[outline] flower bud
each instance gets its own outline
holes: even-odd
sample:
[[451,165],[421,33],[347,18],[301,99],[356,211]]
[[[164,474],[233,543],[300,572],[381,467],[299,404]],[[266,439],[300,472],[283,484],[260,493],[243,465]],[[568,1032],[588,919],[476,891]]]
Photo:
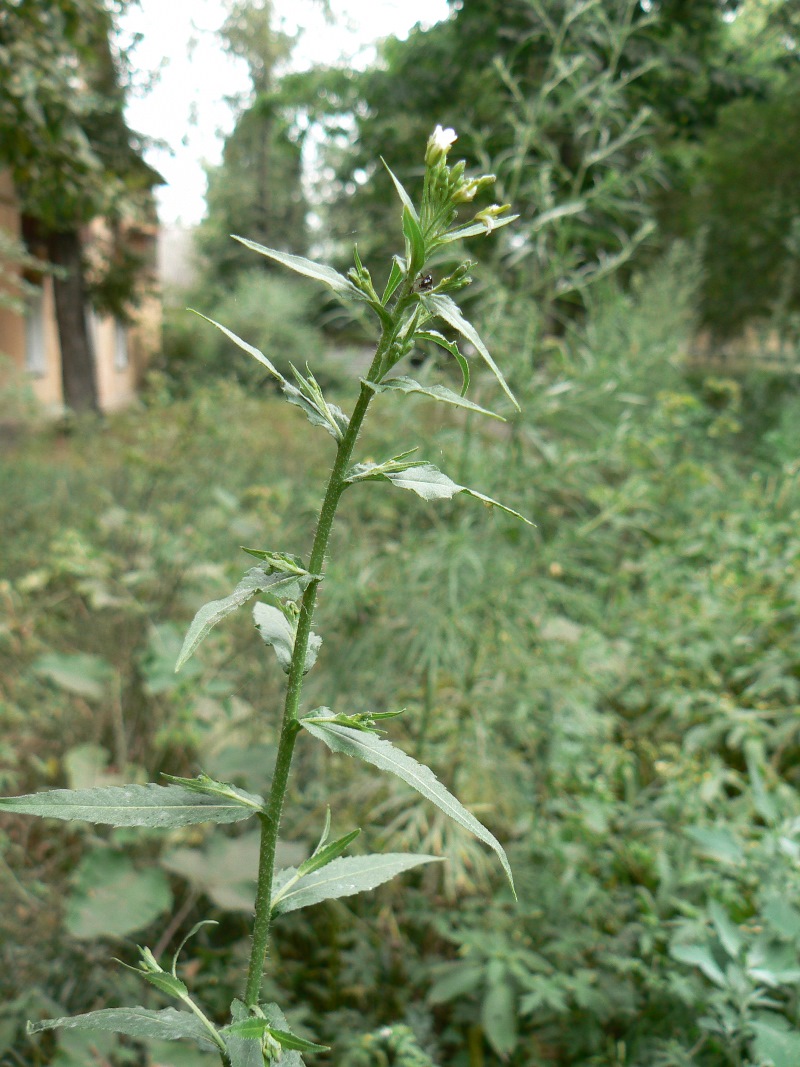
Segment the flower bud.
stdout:
[[427,144],[425,159],[426,167],[434,167],[444,162],[451,147],[457,138],[455,131],[451,128],[442,129],[441,125],[437,125]]
[[163,973],[163,970],[156,960],[151,950],[147,947],[140,947],[140,957],[139,966],[141,970],[147,973]]
[[495,175],[484,175],[463,183],[454,193],[453,198],[453,203],[464,203],[471,202],[479,191],[493,184],[496,180]]
[[486,231],[489,235],[494,229],[494,223],[496,219],[510,209],[510,204],[501,205],[494,204],[479,212],[474,216],[474,221],[482,223],[486,226]]

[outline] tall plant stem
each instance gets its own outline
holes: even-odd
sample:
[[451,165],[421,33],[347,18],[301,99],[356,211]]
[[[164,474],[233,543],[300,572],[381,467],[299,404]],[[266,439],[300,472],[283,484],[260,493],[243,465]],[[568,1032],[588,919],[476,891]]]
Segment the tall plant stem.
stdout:
[[[309,571],[313,576],[301,600],[293,653],[290,665],[283,716],[273,778],[265,811],[260,817],[261,839],[252,946],[244,1002],[249,1009],[257,1005],[268,947],[275,854],[281,815],[298,729],[298,713],[311,626],[329,539],[339,501],[347,485],[345,477],[359,433],[374,393],[369,384],[362,383],[361,390],[346,431],[340,442],[320,512],[309,562]],[[367,377],[367,383],[378,381],[384,357],[392,342],[395,329],[385,326]],[[408,298],[408,289],[404,289],[394,308],[393,323],[397,323]]]

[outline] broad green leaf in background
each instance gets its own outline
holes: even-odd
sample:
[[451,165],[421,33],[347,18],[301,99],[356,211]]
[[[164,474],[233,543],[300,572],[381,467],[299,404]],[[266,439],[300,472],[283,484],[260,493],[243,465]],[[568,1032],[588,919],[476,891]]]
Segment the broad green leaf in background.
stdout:
[[292,868],[276,873],[273,907],[275,915],[283,914],[316,904],[329,899],[335,899],[371,890],[404,872],[422,864],[441,861],[442,857],[426,855],[395,853],[388,854],[338,858],[319,869],[294,881],[298,872]]
[[485,1037],[492,1048],[501,1059],[506,1059],[515,1049],[517,1042],[517,1027],[516,994],[511,977],[503,967],[503,973],[492,978],[490,965],[490,976],[489,987],[481,1005],[481,1021]]
[[722,988],[726,988],[727,982],[725,976],[708,945],[698,945],[671,945],[670,950],[670,955],[681,962],[698,967],[713,983]]
[[[203,848],[176,848],[163,855],[160,862],[165,869],[186,879],[194,888],[208,896],[218,907],[231,911],[252,912],[259,854],[260,835],[257,830],[232,838],[214,834]],[[307,849],[295,844],[278,841],[276,861],[281,865],[296,866],[306,858]]]
[[81,790],[55,790],[9,798],[0,798],[0,810],[42,817],[83,821],[120,827],[144,826],[149,827],[176,827],[206,822],[225,823],[240,821],[250,817],[260,806],[261,799],[240,791],[239,797],[206,795],[182,786],[139,785],[99,787]]
[[187,633],[174,670],[179,670],[214,626],[257,594],[267,592],[279,596],[294,596],[304,583],[304,579],[294,573],[278,572],[267,574],[261,567],[254,567],[247,571],[232,593],[227,597],[207,603],[199,609]]
[[128,857],[104,848],[88,852],[79,863],[74,876],[74,887],[67,900],[65,925],[67,930],[73,937],[84,939],[103,937],[125,937],[147,926],[172,908],[172,895],[168,879],[162,870],[155,868],[137,870]]
[[744,862],[745,856],[741,842],[729,828],[723,826],[713,827],[694,826],[686,829],[685,833],[694,841],[701,851],[710,857],[728,864],[738,865]]
[[78,1029],[66,1030],[62,1028],[58,1036],[58,1046],[53,1059],[49,1061],[50,1067],[95,1067],[100,1064],[117,1063],[124,1064],[126,1051],[120,1044],[119,1039],[120,1035],[95,1029],[90,1030]]
[[279,263],[300,274],[327,285],[338,297],[358,300],[364,302],[367,298],[350,280],[330,267],[299,256],[269,248],[251,240],[233,234],[235,240],[255,252]]
[[191,1040],[204,1050],[217,1050],[199,1019],[191,1013],[170,1008],[152,1010],[141,1007],[104,1009],[77,1016],[50,1019],[28,1024],[27,1030],[30,1035],[53,1029],[77,1029],[96,1030],[123,1034],[135,1038],[156,1038],[167,1041]]
[[319,718],[309,717],[301,720],[301,725],[310,733],[321,740],[333,751],[353,756],[399,777],[414,789],[432,802],[456,822],[493,849],[499,858],[513,891],[514,886],[512,872],[504,849],[493,835],[444,787],[431,770],[391,744],[372,733],[353,729]]
[[[264,642],[272,647],[284,671],[289,672],[296,633],[296,625],[277,607],[259,602],[252,608],[255,624]],[[308,644],[304,668],[305,674],[314,666],[322,640],[318,635],[311,633]]]
[[143,686],[147,696],[158,696],[186,686],[187,680],[196,677],[203,672],[200,662],[192,661],[183,664],[183,673],[181,678],[176,678],[175,665],[184,642],[186,628],[171,621],[167,621],[149,626],[146,650],[138,657],[137,665],[142,675]]
[[708,904],[708,912],[721,943],[723,947],[732,959],[736,959],[745,943],[744,938],[738,926],[733,923],[724,907],[717,901],[713,900]]
[[448,499],[459,493],[463,492],[491,507],[496,507],[531,526],[535,525],[518,512],[479,492],[457,484],[431,464],[427,463],[410,466],[398,471],[382,471],[379,464],[363,463],[354,466],[347,474],[347,481],[351,483],[361,480],[378,479],[386,479],[401,488],[411,490],[425,500]]
[[258,865],[259,831],[252,831],[235,838],[213,836],[203,848],[176,848],[161,856],[161,866],[171,873],[183,877],[197,890],[204,893],[217,906],[229,911],[241,911],[249,913],[253,910],[254,890]]
[[751,1024],[755,1032],[754,1049],[759,1062],[770,1061],[777,1067],[796,1067],[800,1062],[800,1032],[790,1030],[784,1017],[770,1013],[763,1013],[760,1019]]
[[445,403],[494,418],[500,421],[506,421],[503,417],[468,400],[464,397],[441,385],[424,385],[406,376],[382,380],[379,384],[367,383],[376,392],[395,391],[405,393],[419,393]]
[[250,745],[240,744],[226,745],[220,749],[203,755],[203,763],[214,776],[223,781],[240,781],[248,788],[268,789],[270,772],[274,762],[275,746],[263,743]]
[[485,976],[485,968],[482,964],[471,964],[464,961],[447,964],[437,970],[441,976],[435,980],[429,990],[426,998],[427,1002],[434,1005],[460,999],[466,995],[474,992],[483,984]]
[[745,745],[745,756],[750,782],[754,807],[768,826],[775,826],[779,821],[779,815],[774,801],[767,789],[762,772],[765,760],[762,743],[752,740]]
[[219,1051],[215,1048],[214,1052],[208,1051],[201,1051],[188,1045],[182,1045],[157,1039],[139,1039],[146,1049],[148,1067],[219,1067],[220,1062]]
[[768,937],[759,937],[752,945],[747,955],[747,973],[758,982],[773,988],[783,985],[790,985],[800,982],[800,962],[795,946],[779,943]]
[[800,911],[790,903],[780,897],[772,897],[762,909],[762,915],[771,928],[782,937],[793,941],[800,938]]
[[58,687],[76,695],[93,700],[103,699],[106,695],[114,673],[110,664],[99,656],[83,653],[68,654],[51,652],[40,656],[32,665],[33,672],[40,676],[46,678]]
[[437,315],[468,340],[479,353],[514,406],[519,411],[520,407],[505,379],[476,330],[461,314],[458,307],[451,298],[443,294],[423,294],[421,298],[423,304],[433,315]]
[[108,770],[111,754],[103,747],[97,744],[87,743],[72,747],[63,755],[62,762],[69,790],[79,790],[104,786],[118,786],[125,783],[125,779],[120,777],[118,773]]

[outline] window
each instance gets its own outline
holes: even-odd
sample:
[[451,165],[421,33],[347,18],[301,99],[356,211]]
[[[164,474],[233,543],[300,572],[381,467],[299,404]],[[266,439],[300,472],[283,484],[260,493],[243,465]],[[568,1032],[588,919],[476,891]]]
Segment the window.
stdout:
[[27,298],[25,321],[25,364],[27,372],[36,377],[44,377],[47,369],[46,360],[44,318],[44,297],[42,287],[36,286]]
[[116,371],[123,371],[127,369],[129,364],[127,326],[119,320],[115,320],[114,327],[114,366]]

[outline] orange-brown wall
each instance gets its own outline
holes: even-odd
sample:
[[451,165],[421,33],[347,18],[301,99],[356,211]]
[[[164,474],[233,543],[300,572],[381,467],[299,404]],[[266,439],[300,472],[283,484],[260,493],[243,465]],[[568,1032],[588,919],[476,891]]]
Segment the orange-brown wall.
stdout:
[[[112,317],[91,317],[90,329],[94,342],[99,406],[104,411],[114,411],[134,401],[148,362],[160,346],[161,306],[159,297],[152,293],[145,297],[135,313],[135,322],[127,330],[128,364],[119,370],[115,364],[115,341],[116,323]],[[5,357],[0,367],[0,386],[9,378],[28,385],[35,397],[47,412],[58,413],[63,411],[60,350],[54,304],[52,280],[45,275],[42,284],[44,331],[44,374],[33,374],[26,370],[26,325],[24,315],[13,309],[0,306],[0,357]],[[0,171],[0,227],[16,239],[20,237],[20,216],[17,199],[8,172]],[[99,234],[104,230],[99,221],[91,229]],[[154,240],[155,235],[144,238]]]

